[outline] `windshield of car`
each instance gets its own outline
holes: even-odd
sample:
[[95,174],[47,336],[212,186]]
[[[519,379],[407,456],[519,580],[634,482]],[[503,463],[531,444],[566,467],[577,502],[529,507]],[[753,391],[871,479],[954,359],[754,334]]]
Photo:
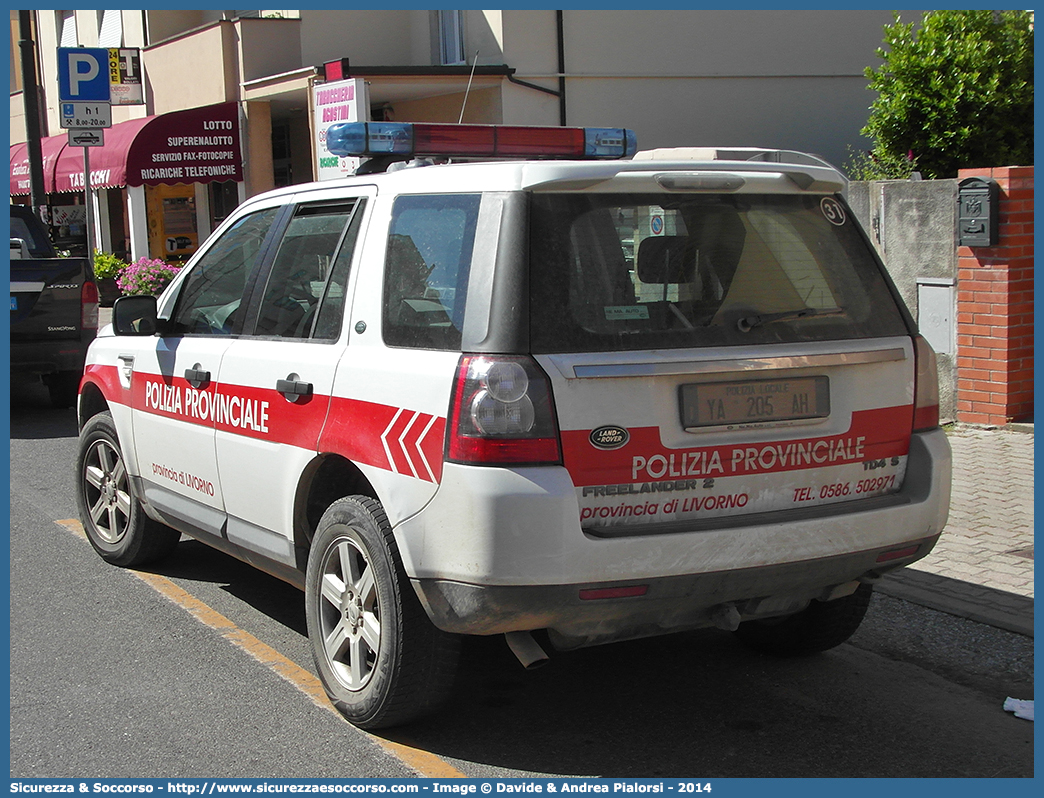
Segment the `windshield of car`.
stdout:
[[847,208],[834,197],[777,195],[708,195],[534,194],[531,201],[530,254],[532,340],[534,352],[605,351],[861,338],[906,334],[906,324],[877,261]]
[[32,258],[45,258],[52,257],[50,243],[38,237],[42,234],[42,227],[38,232],[24,219],[12,212],[10,218],[10,237],[20,239],[25,242]]

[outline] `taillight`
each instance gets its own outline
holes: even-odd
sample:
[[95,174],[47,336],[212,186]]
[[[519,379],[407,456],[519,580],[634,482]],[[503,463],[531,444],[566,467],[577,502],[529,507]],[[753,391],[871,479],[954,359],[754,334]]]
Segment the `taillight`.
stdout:
[[86,330],[97,330],[99,321],[99,294],[97,286],[93,281],[85,281],[82,286],[81,291],[81,327]]
[[939,388],[936,356],[930,344],[921,336],[916,336],[915,341],[916,375],[913,432],[938,428],[940,419],[939,402]]
[[553,464],[561,461],[560,444],[549,379],[530,357],[497,355],[462,355],[459,362],[449,413],[446,450],[448,461],[472,464],[522,465]]

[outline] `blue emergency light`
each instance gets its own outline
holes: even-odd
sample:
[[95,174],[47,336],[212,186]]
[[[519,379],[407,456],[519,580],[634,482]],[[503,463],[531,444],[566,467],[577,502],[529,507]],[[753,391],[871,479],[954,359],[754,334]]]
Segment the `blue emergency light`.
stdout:
[[355,122],[332,125],[327,132],[326,147],[332,154],[342,157],[413,156],[614,159],[630,157],[638,150],[635,132],[627,129],[419,123]]

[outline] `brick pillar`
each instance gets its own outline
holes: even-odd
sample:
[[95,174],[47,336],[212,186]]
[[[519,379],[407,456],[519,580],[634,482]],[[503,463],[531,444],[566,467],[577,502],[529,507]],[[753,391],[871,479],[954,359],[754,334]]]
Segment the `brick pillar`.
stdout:
[[958,180],[970,177],[991,178],[999,184],[999,235],[996,247],[958,247],[957,347],[957,420],[968,423],[997,425],[1032,419],[1033,407],[1034,170],[1032,166],[960,170]]

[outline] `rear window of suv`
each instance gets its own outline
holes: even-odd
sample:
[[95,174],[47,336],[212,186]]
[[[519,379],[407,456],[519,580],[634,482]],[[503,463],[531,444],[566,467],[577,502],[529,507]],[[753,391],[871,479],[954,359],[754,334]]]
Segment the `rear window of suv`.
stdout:
[[905,322],[873,254],[847,208],[833,197],[779,195],[533,194],[530,224],[531,330],[533,351],[541,353],[679,348],[880,337],[908,333]]
[[18,238],[23,240],[28,248],[30,256],[34,258],[48,258],[53,256],[50,243],[39,237],[43,235],[43,229],[32,224],[12,210],[10,217],[10,238]]

